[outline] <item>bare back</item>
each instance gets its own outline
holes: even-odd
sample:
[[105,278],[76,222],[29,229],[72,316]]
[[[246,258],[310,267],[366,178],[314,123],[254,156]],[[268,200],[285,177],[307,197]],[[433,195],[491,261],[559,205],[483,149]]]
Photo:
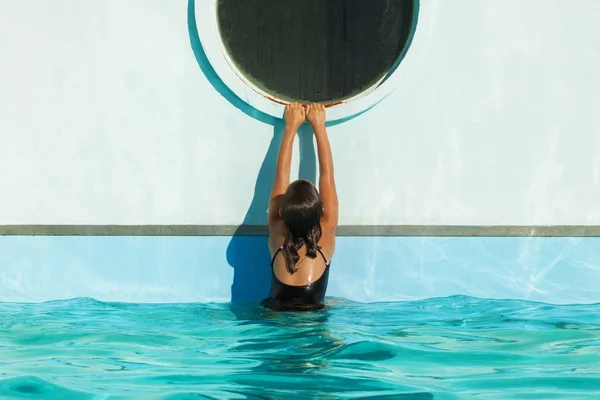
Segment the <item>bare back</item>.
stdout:
[[303,246],[298,252],[300,259],[296,265],[297,270],[294,274],[290,274],[286,267],[285,256],[281,253],[286,250],[278,251],[284,244],[289,232],[282,220],[273,226],[269,240],[269,248],[271,256],[273,260],[273,272],[276,278],[281,282],[287,285],[294,286],[302,286],[309,285],[318,280],[323,274],[327,266],[326,262],[332,260],[335,249],[335,232],[322,224],[323,233],[318,245],[321,249],[323,256],[318,253],[315,259],[306,256],[306,248]]

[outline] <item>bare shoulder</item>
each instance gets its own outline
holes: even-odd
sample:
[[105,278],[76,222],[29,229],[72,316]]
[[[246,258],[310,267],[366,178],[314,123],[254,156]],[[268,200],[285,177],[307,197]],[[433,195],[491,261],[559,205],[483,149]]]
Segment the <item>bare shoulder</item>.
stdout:
[[322,235],[320,240],[319,245],[324,253],[328,260],[332,259],[335,251],[336,243],[335,227],[330,227],[323,223],[322,230]]
[[286,239],[288,235],[288,231],[285,225],[282,220],[273,223],[270,229],[269,238],[269,249],[272,255],[280,247],[284,244]]
[[336,234],[337,228],[337,222],[327,218],[324,218],[321,220],[322,238],[329,238],[329,240],[331,240],[335,241]]

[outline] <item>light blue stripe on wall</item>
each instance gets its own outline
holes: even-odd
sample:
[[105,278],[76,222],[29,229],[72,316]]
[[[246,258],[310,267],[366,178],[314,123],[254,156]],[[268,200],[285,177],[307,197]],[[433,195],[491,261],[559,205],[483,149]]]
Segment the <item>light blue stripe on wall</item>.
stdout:
[[[37,236],[0,236],[0,301],[42,301],[78,297],[90,297],[107,301],[144,302],[218,302],[258,300],[267,294],[270,276],[266,237],[159,237]],[[554,303],[600,303],[600,238],[434,237],[338,237],[337,251],[333,260],[328,295],[366,302],[426,298],[459,294],[478,297],[526,299]]]

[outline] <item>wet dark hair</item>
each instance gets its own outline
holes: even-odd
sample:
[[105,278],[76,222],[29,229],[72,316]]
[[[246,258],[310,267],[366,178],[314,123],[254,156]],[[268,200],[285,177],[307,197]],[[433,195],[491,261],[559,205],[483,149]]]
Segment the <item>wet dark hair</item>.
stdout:
[[323,204],[320,195],[315,187],[311,182],[304,180],[298,180],[290,184],[284,195],[282,203],[282,217],[285,224],[289,231],[288,237],[285,243],[285,250],[286,268],[290,274],[296,273],[296,265],[300,257],[297,251],[306,245],[306,256],[315,259],[317,256],[317,252],[320,248],[318,244],[322,234],[321,219],[323,215]]

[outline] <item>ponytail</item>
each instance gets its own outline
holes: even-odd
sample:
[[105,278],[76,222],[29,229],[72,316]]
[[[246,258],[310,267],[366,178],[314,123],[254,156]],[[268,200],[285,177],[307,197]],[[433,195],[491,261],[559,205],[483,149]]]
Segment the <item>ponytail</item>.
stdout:
[[286,240],[285,245],[286,252],[285,253],[286,268],[290,274],[294,274],[297,270],[296,265],[300,258],[298,251],[304,246],[306,246],[306,256],[312,259],[317,258],[317,252],[321,248],[317,245],[322,235],[322,228],[320,223],[318,223],[303,235],[296,235],[290,231]]

